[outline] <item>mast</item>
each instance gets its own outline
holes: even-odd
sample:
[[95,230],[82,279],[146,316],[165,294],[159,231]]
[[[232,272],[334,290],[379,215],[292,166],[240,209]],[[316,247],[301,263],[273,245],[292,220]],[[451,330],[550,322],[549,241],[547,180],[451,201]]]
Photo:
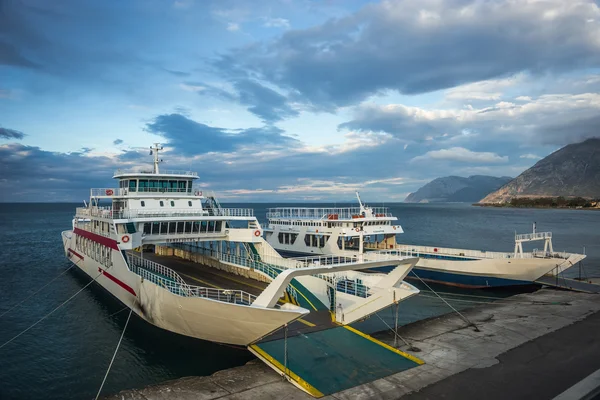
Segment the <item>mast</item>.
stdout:
[[355,192],[359,203],[361,212],[365,211],[364,210],[364,206],[361,201],[359,194],[359,192],[357,191]]
[[161,143],[154,143],[154,146],[150,146],[150,152],[151,156],[153,153],[154,157],[154,166],[153,170],[154,174],[159,174],[159,163],[163,161],[162,159],[159,159],[159,151],[164,149],[163,148],[160,144]]

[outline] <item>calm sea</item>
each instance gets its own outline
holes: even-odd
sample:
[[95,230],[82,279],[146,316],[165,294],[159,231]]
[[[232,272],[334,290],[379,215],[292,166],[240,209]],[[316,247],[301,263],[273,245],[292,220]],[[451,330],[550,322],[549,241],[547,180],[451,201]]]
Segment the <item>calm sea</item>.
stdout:
[[[93,398],[100,386],[127,317],[120,304],[100,288],[92,285],[59,310],[17,339],[0,349],[0,399],[70,399]],[[537,222],[538,231],[553,231],[555,250],[587,253],[583,271],[589,276],[600,276],[600,212],[579,210],[552,210],[480,208],[462,204],[424,205],[402,204],[385,204],[397,216],[405,231],[397,240],[404,243],[501,251],[513,251],[514,232],[529,233],[533,222]],[[0,204],[0,315],[69,267],[62,248],[60,232],[69,228],[76,204]],[[102,394],[111,394],[123,389],[139,387],[185,376],[211,374],[222,369],[242,365],[253,357],[245,350],[191,339],[164,331],[132,317]],[[79,290],[90,280],[81,273],[72,269],[26,302],[0,318],[0,346],[36,321]],[[400,304],[400,324],[448,312],[448,307],[431,293],[424,290],[423,294]],[[459,309],[515,293],[511,291],[494,292],[484,291],[460,292],[435,286]],[[287,204],[231,204],[253,208],[263,224],[267,208]],[[370,332],[385,328],[379,317],[372,317],[358,327]],[[389,325],[394,319],[390,309],[379,314]],[[574,268],[569,274],[575,277],[580,271]]]

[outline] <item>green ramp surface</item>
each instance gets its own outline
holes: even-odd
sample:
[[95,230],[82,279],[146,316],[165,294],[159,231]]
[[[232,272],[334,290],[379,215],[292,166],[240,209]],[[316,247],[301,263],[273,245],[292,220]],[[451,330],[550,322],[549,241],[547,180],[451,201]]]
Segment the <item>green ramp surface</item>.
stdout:
[[[290,376],[308,392],[317,397],[334,393],[379,379],[417,366],[423,363],[421,360],[395,349],[352,328],[340,327],[289,337],[287,345],[288,355],[287,366]],[[282,371],[284,364],[284,338],[255,344],[249,347],[266,362]]]

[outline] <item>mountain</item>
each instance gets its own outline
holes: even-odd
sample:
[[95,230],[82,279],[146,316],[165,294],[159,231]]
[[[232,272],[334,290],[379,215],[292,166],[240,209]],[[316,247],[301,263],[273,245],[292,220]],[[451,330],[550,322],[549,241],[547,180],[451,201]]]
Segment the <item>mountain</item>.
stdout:
[[451,176],[438,178],[426,184],[415,192],[408,195],[404,201],[412,203],[427,202],[475,202],[510,181],[512,177],[497,177],[478,175],[467,177]]
[[527,197],[571,197],[600,198],[600,138],[593,138],[580,143],[567,145],[539,161],[532,167],[496,191],[483,198],[479,203],[498,203],[509,202],[512,198]]

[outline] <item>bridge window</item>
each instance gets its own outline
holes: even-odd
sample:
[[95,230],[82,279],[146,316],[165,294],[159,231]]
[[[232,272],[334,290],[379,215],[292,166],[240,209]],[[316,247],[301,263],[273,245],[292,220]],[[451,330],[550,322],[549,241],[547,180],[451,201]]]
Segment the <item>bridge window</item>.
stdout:
[[160,223],[158,222],[153,222],[152,225],[152,234],[160,234]]
[[177,181],[173,180],[170,180],[169,183],[169,191],[172,192],[176,192],[177,190]]
[[201,232],[207,232],[207,221],[201,221]]
[[193,233],[198,233],[200,228],[200,221],[194,221],[193,224]]
[[181,221],[179,222],[177,222],[177,233],[184,233],[185,223],[186,222]]
[[136,188],[137,180],[129,180],[129,191],[135,192],[136,190]]
[[150,180],[148,186],[149,187],[148,191],[155,192],[157,192],[159,187],[159,182],[156,180]]
[[181,192],[185,192],[186,190],[186,181],[178,181],[178,186],[179,190],[177,191]]
[[222,227],[222,221],[216,221],[215,231],[220,232]]
[[192,233],[192,222],[185,222],[185,233]]
[[138,189],[139,192],[147,192],[148,190],[148,180],[139,180]]
[[159,181],[160,187],[160,191],[163,192],[167,192],[169,188],[169,182],[167,181]]
[[214,221],[209,221],[208,224],[208,232],[214,232],[215,225]]
[[151,223],[144,223],[144,230],[143,230],[145,234],[151,234],[151,231],[152,227]]
[[176,233],[177,222],[171,222],[169,223],[168,224],[169,228],[168,233],[171,234]]
[[169,223],[167,222],[161,222],[160,229],[160,233],[161,235],[165,235],[168,234],[168,227]]

